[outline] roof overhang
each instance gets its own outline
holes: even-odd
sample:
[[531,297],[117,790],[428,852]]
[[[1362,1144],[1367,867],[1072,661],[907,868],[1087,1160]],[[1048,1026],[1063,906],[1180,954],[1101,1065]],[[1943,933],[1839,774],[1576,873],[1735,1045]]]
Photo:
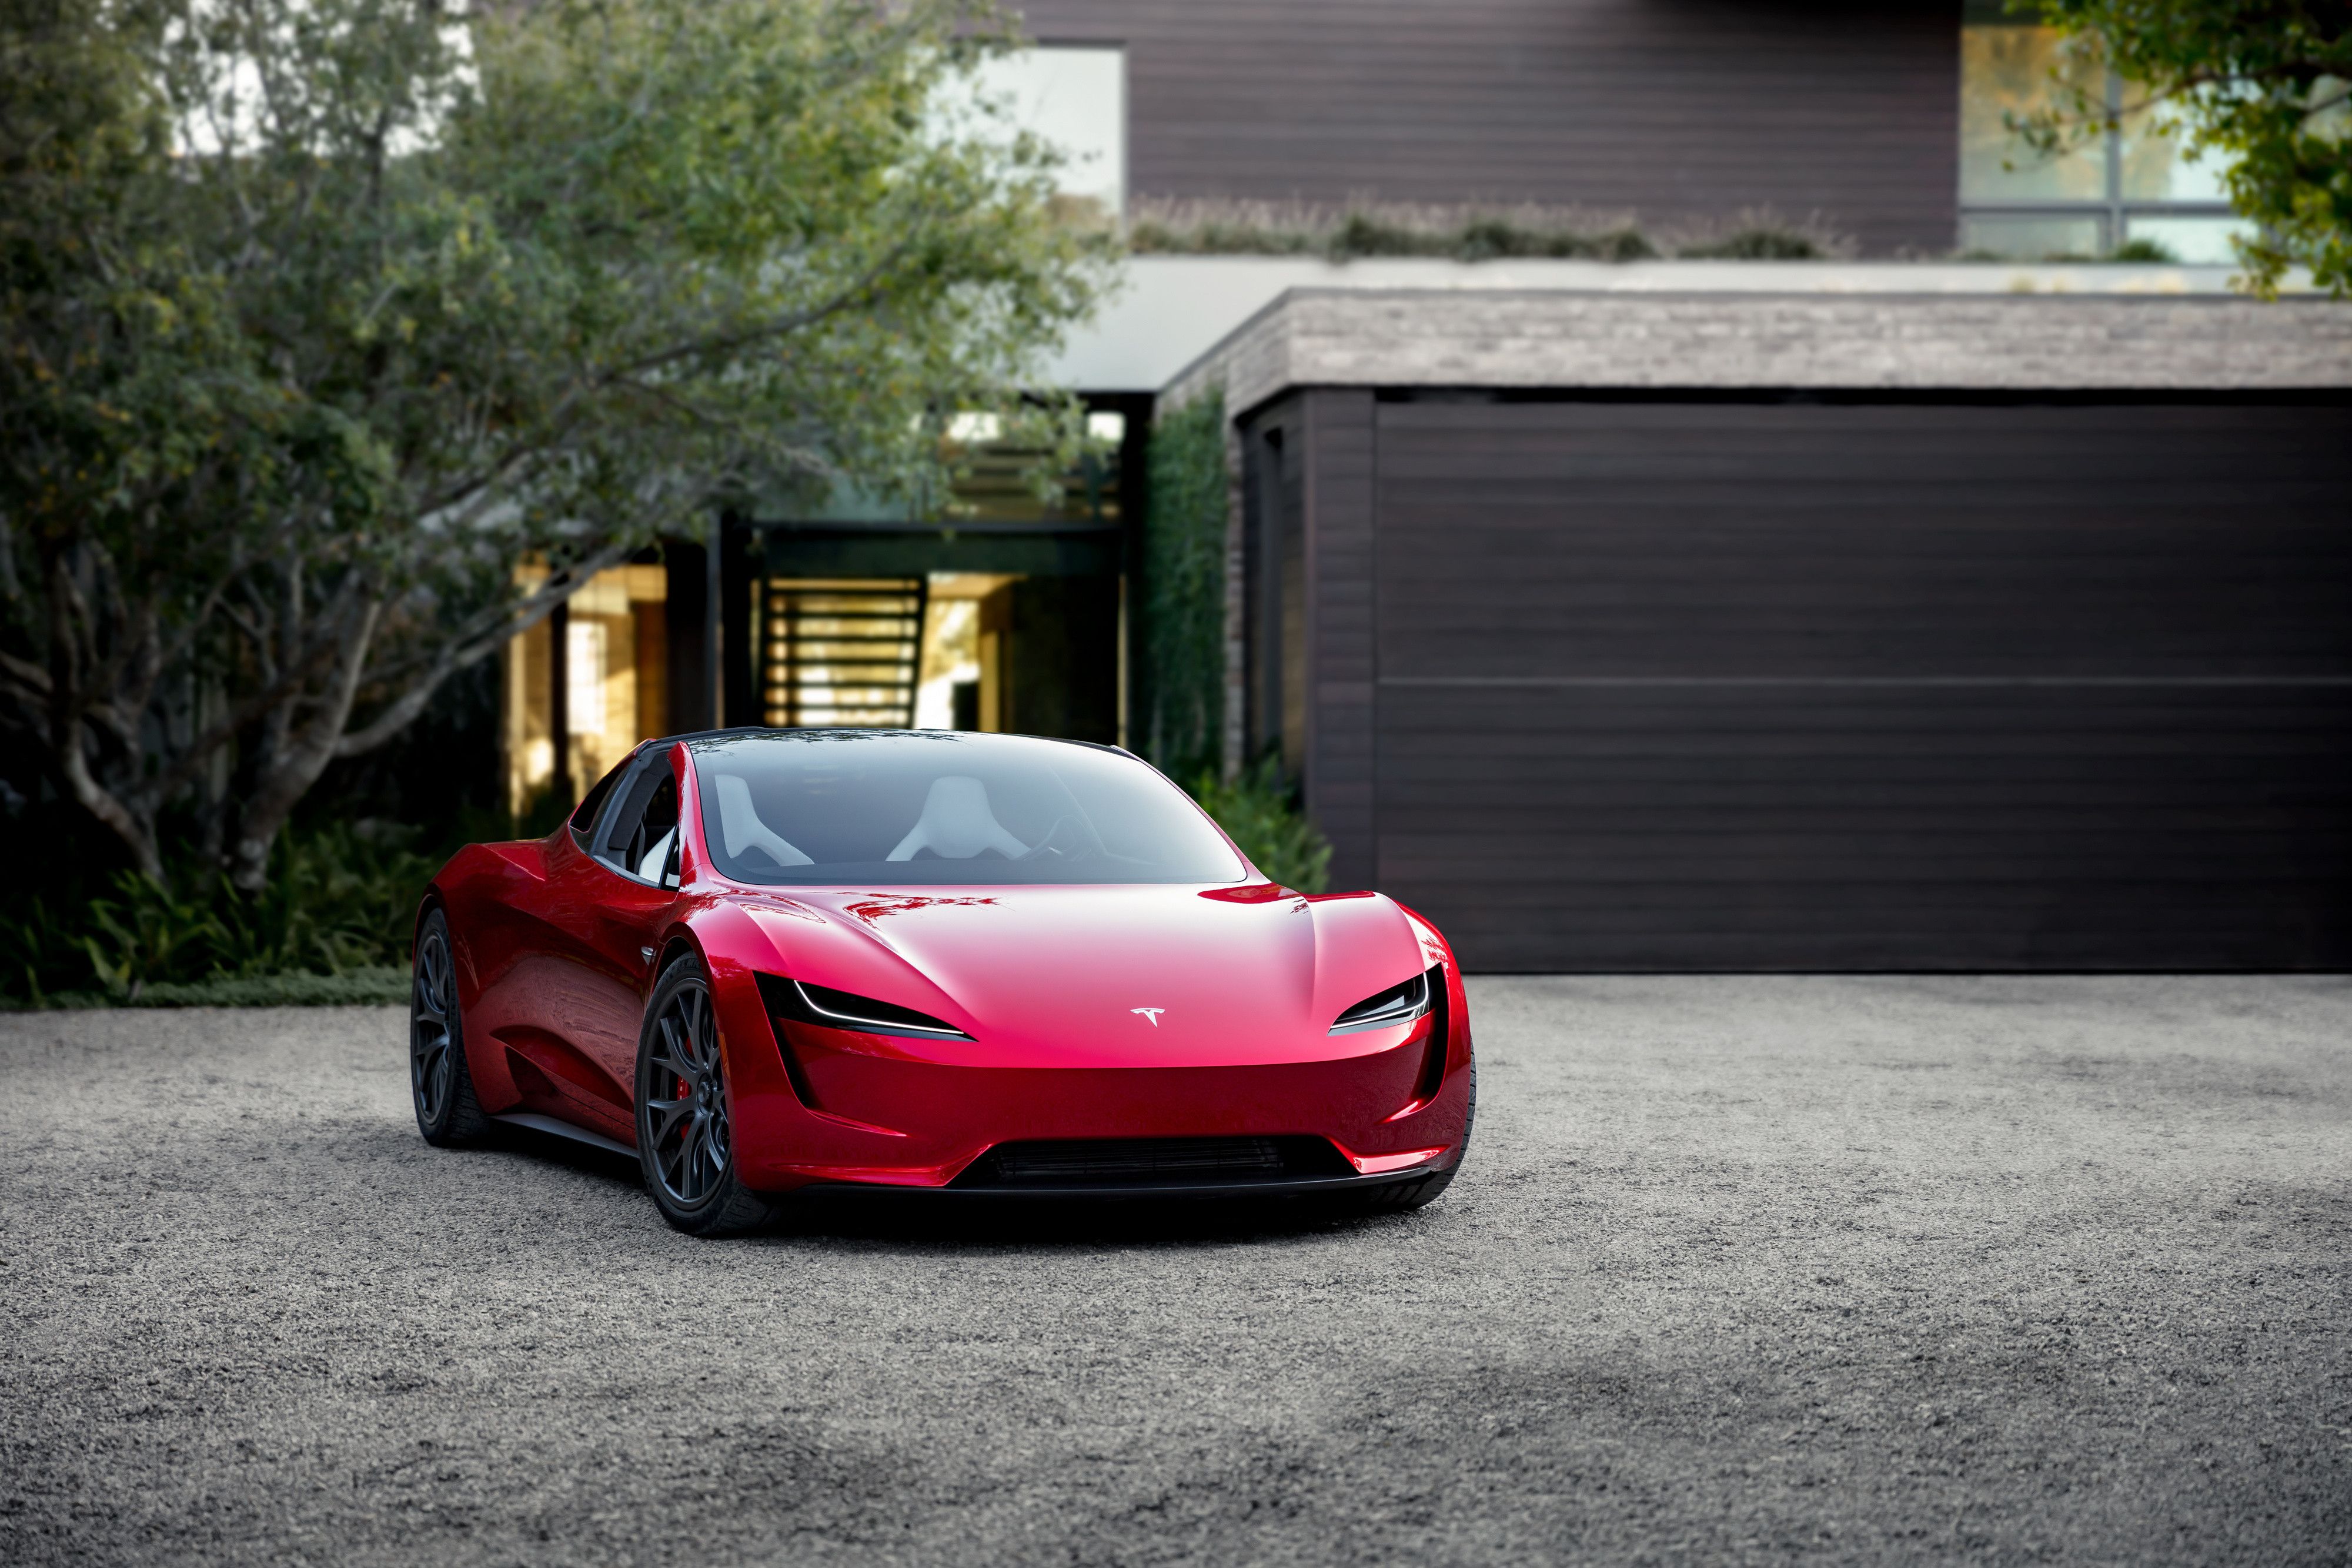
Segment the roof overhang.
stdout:
[[2221,295],[1931,294],[1293,288],[1275,298],[1174,377],[1161,392],[1162,406],[1181,404],[1214,384],[1223,387],[1228,410],[1237,416],[1293,387],[1953,392],[2000,393],[2286,392],[2352,389],[2352,303],[2297,296],[2273,302]]

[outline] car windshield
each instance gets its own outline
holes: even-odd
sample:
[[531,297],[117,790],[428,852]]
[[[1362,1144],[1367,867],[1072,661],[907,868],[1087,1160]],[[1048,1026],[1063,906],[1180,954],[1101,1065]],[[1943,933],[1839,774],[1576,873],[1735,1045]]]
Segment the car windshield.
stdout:
[[704,838],[720,873],[739,883],[770,884],[1231,883],[1245,876],[1244,865],[1202,813],[1160,773],[1128,755],[1074,743],[970,732],[808,730],[727,735],[688,742],[698,774]]

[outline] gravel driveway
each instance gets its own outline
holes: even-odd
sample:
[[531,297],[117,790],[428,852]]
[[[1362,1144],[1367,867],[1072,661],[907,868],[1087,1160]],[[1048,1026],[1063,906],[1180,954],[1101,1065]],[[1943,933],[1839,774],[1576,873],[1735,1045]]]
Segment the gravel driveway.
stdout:
[[542,1144],[478,1154],[428,1150],[409,1119],[400,1017],[385,1010],[13,1015],[0,1029],[0,1562],[991,1563],[2017,1562],[2345,1563],[2352,1558],[2352,983],[2342,979],[1706,978],[1475,980],[1483,1092],[1477,1146],[1450,1195],[1415,1217],[1343,1224],[1118,1210],[964,1226],[886,1209],[742,1243],[698,1243],[664,1229],[628,1166]]

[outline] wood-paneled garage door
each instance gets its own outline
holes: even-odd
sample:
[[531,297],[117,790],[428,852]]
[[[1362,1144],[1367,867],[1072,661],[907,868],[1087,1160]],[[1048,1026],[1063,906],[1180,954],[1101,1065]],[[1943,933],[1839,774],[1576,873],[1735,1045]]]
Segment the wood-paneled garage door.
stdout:
[[2352,967],[2352,413],[2342,406],[1381,402],[1374,413],[1376,882],[1439,921],[1472,967],[1496,969],[2186,969]]

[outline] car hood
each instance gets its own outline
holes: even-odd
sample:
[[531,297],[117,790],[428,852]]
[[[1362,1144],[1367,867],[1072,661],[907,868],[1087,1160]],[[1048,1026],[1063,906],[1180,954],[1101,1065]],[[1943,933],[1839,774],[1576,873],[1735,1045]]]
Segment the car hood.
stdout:
[[1328,1027],[1343,1009],[1419,972],[1434,960],[1415,925],[1392,901],[1373,893],[1309,898],[1265,883],[1244,887],[1133,886],[904,888],[866,892],[803,890],[738,900],[774,951],[776,973],[930,1013],[971,1034],[971,1042],[859,1037],[886,1054],[972,1065],[1092,1066],[1227,1065],[1328,1060],[1393,1048],[1403,1029],[1330,1036]]

